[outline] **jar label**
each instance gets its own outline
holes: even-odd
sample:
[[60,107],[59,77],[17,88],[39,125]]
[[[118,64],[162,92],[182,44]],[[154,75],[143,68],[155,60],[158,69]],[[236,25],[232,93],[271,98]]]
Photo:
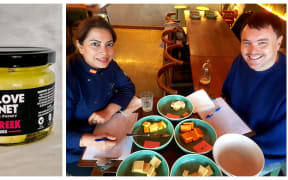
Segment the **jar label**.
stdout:
[[0,90],[0,136],[7,136],[20,135],[32,133],[44,129],[48,127],[52,124],[53,117],[54,103],[54,95],[55,83],[46,86],[38,88],[19,90]]

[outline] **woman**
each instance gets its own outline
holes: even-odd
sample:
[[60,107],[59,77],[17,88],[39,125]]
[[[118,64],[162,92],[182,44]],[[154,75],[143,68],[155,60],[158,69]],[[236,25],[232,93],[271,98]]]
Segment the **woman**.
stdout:
[[[107,134],[100,136],[93,135],[92,132],[96,125],[105,123],[117,112],[126,108],[135,93],[135,89],[131,80],[123,72],[113,59],[114,53],[114,44],[116,41],[116,35],[112,27],[101,17],[94,17],[82,21],[79,25],[76,39],[77,53],[71,59],[67,66],[66,83],[66,121],[67,125],[66,148],[66,163],[73,163],[78,162],[83,152],[83,147],[92,146],[96,147],[101,151],[106,151],[112,149],[115,145],[115,138]],[[102,141],[96,142],[95,139],[104,137],[111,139],[108,141]]]

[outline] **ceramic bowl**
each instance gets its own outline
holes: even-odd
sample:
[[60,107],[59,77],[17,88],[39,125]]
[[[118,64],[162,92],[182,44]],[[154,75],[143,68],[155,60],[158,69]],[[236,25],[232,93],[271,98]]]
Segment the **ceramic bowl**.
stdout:
[[[135,136],[133,137],[133,141],[135,144],[137,146],[142,149],[156,150],[160,150],[167,146],[171,141],[172,141],[174,132],[174,128],[171,122],[167,119],[161,116],[155,115],[150,115],[152,116],[147,116],[137,121],[133,127],[132,132],[134,134],[154,134],[159,135],[164,134],[168,134],[171,136],[165,137],[157,137]],[[141,125],[145,122],[156,123],[162,122],[160,121],[163,121],[167,126],[167,127],[152,133],[144,133],[144,126]],[[156,147],[150,146],[144,146],[145,142],[146,144],[148,142],[155,142],[159,144],[160,141],[160,146]]]
[[171,176],[182,176],[184,170],[188,170],[190,174],[194,172],[197,172],[200,165],[204,166],[205,167],[209,165],[213,172],[214,173],[210,176],[222,176],[222,174],[219,168],[218,167],[212,160],[205,156],[197,154],[188,154],[183,156],[182,156],[175,161],[171,169]]
[[230,133],[232,134],[226,134],[219,137],[216,141],[213,148],[213,157],[215,161],[225,174],[229,176],[254,176],[259,175],[264,166],[264,156],[262,151],[258,145],[252,140],[244,135],[236,134]]
[[[179,121],[184,119],[190,117],[193,111],[193,107],[191,102],[185,97],[180,95],[167,95],[169,96],[165,96],[160,99],[157,104],[157,110],[160,115],[172,121]],[[171,107],[171,103],[177,101],[184,101],[185,103],[185,107],[184,109],[180,109],[177,111],[176,111],[172,108]],[[170,117],[166,115],[169,114],[170,114],[178,116],[179,117]],[[184,113],[188,114],[184,116],[183,115]]]
[[158,168],[155,169],[156,173],[157,173],[156,176],[169,176],[169,167],[164,157],[158,153],[154,151],[148,150],[142,150],[133,153],[124,160],[122,161],[117,170],[116,175],[119,176],[146,176],[145,174],[135,173],[132,172],[132,168],[134,161],[138,161],[142,160],[146,163],[147,163],[155,156],[162,161]]
[[[177,124],[177,125],[175,128],[174,137],[177,144],[184,152],[189,153],[193,153],[204,154],[210,152],[212,149],[217,137],[214,129],[207,123],[206,122],[199,119],[186,119]],[[188,122],[192,122],[194,123],[194,127],[196,127],[200,128],[203,133],[204,137],[198,139],[198,140],[190,142],[191,143],[185,143],[181,136],[180,136],[182,132],[180,132],[180,127],[183,123],[187,123]]]

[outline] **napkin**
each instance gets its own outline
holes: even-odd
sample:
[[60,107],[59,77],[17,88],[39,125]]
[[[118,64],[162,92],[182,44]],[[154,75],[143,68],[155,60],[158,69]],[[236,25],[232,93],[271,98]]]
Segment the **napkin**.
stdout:
[[213,109],[215,106],[213,102],[205,90],[201,89],[187,96],[187,99],[192,103],[193,107],[193,113],[196,113]]

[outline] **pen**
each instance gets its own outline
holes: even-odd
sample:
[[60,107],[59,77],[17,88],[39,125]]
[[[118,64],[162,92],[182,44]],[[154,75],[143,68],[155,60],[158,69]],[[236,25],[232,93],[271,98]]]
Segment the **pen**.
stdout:
[[102,141],[106,141],[111,139],[105,138],[101,138],[99,139],[95,139],[96,142]]
[[218,107],[214,112],[206,116],[206,119],[210,118],[217,112],[221,110],[221,107]]

